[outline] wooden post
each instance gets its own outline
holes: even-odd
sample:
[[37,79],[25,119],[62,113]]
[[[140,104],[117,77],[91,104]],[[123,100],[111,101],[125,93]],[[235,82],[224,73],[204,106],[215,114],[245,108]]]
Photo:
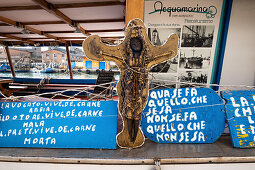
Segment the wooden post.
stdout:
[[8,46],[9,45],[4,45],[4,48],[7,56],[11,71],[13,77],[16,77],[15,71],[12,61]]
[[67,42],[65,43],[67,56],[69,71],[70,75],[70,79],[73,79],[73,74],[72,69],[70,56],[69,49],[69,43]]
[[133,19],[137,18],[141,18],[139,19],[144,20],[144,0],[126,0],[126,11],[125,24],[127,27],[128,22]]

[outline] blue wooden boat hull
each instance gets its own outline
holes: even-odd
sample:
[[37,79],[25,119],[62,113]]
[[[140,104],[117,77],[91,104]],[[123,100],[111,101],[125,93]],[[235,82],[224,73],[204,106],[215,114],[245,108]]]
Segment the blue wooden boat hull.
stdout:
[[[49,83],[47,79],[47,84],[77,84],[94,85],[96,83],[96,79],[49,79]],[[39,78],[20,78],[14,77],[16,78],[4,77],[0,77],[0,78],[5,79],[13,79],[15,83],[27,83],[25,84],[32,83],[41,83],[39,82],[43,79]]]

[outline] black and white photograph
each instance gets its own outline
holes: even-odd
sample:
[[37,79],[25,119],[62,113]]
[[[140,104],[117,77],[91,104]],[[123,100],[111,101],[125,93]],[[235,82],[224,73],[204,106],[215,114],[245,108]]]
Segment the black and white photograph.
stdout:
[[182,36],[181,47],[212,47],[214,31],[214,26],[196,25],[184,25],[183,28],[182,32]]
[[178,64],[178,55],[173,58],[169,60],[154,66],[151,68],[150,72],[163,73],[175,73],[177,72]]
[[[160,46],[164,44],[167,40],[170,35],[173,34],[177,34],[180,40],[180,38],[181,28],[148,28],[148,36],[152,44],[156,46]],[[178,56],[176,56],[170,60],[157,65],[151,68],[153,69],[149,70],[152,72],[171,73],[175,73],[177,72],[178,64]]]
[[149,76],[149,80],[151,80],[150,83],[150,89],[154,89],[167,88],[174,88],[176,87],[177,75],[178,74],[165,73],[161,74],[163,73],[150,73]]
[[207,82],[208,75],[207,71],[190,71],[184,70],[179,73],[178,80],[181,82],[196,83],[206,84]]
[[167,40],[170,35],[173,34],[177,34],[180,40],[181,28],[148,28],[148,36],[152,44],[156,46],[160,46],[164,44]]
[[210,65],[211,51],[210,49],[182,49],[180,50],[179,67],[181,69],[208,69]]

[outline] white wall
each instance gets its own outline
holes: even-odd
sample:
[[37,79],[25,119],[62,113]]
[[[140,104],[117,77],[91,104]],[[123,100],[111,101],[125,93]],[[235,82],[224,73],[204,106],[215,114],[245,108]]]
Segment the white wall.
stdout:
[[220,85],[248,85],[255,86],[255,0],[233,0],[233,3],[231,15],[227,40],[222,72]]

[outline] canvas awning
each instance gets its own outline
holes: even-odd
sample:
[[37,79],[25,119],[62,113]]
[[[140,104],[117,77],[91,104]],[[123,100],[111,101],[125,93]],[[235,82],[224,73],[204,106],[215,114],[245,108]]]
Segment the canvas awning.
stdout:
[[0,4],[0,43],[7,45],[34,45],[38,46],[51,45],[63,45],[67,42],[72,44],[76,44],[80,45],[87,36],[94,34],[98,34],[106,42],[111,42],[124,37],[125,17],[125,0],[96,0],[98,1],[90,0],[18,0],[4,1],[2,0]]

